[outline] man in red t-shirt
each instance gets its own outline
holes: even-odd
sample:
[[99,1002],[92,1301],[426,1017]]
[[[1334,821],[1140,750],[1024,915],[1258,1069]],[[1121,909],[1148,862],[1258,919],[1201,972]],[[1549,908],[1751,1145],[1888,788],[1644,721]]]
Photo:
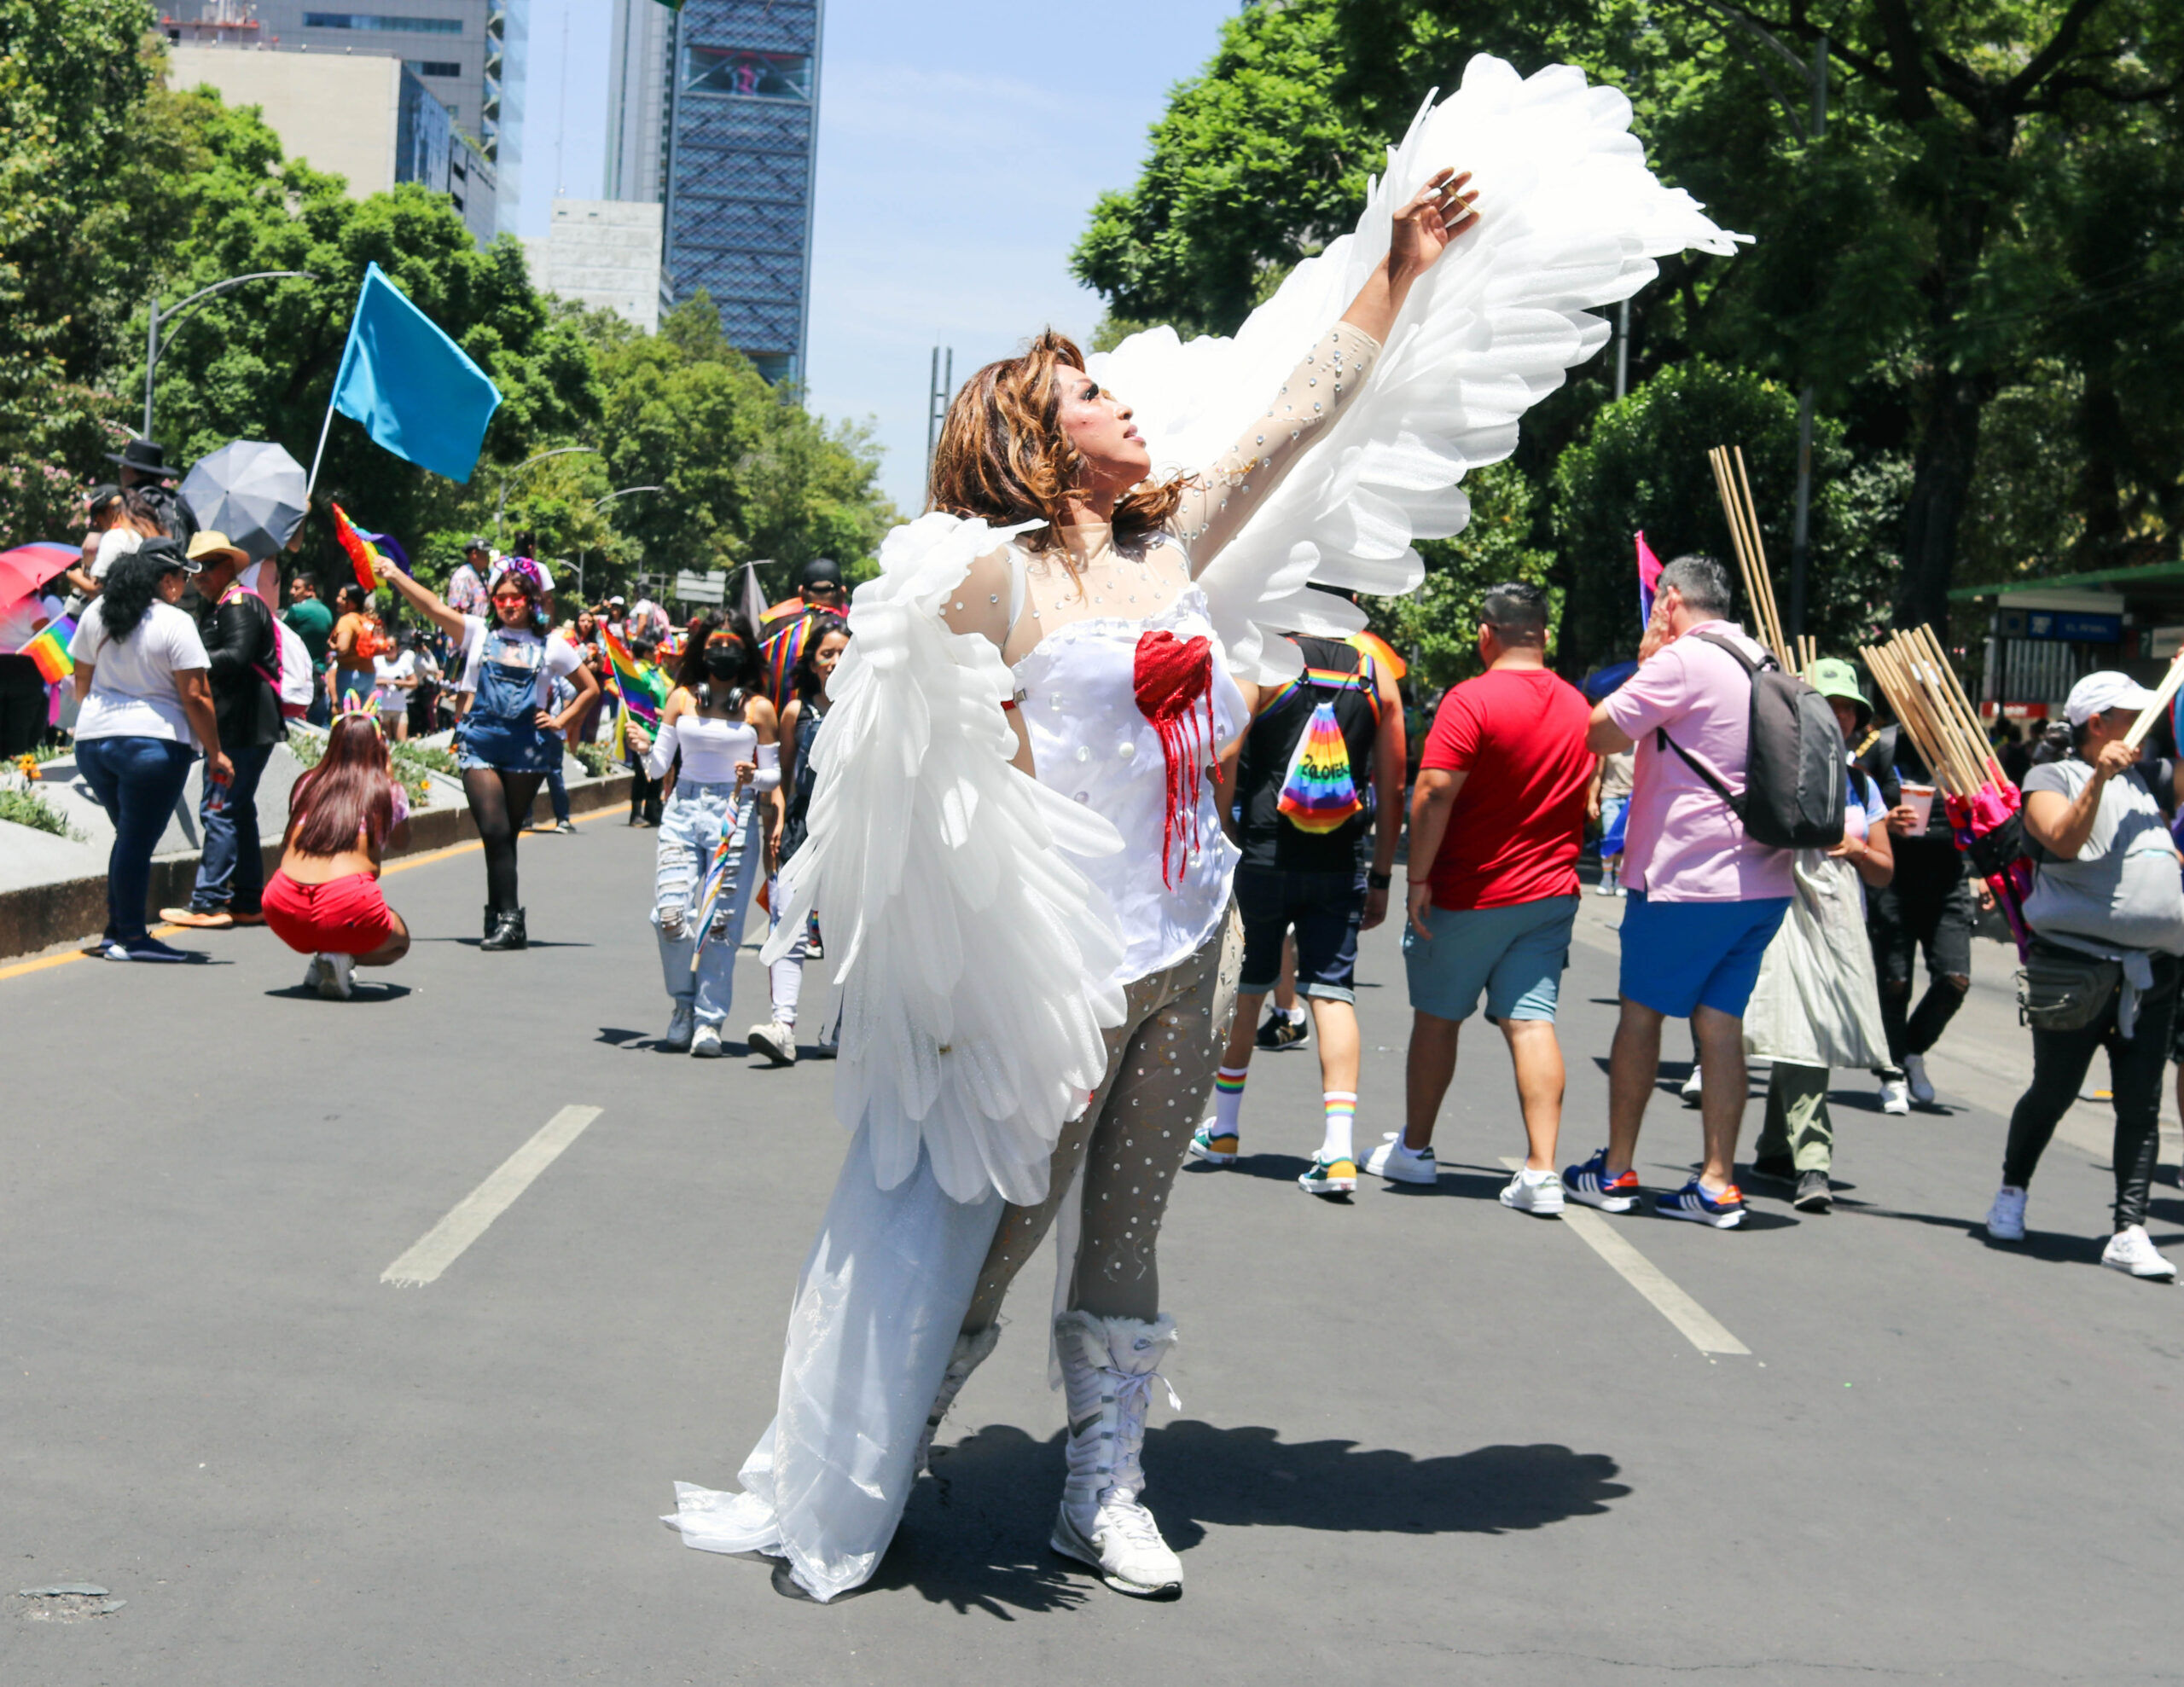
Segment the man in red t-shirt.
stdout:
[[1397,1181],[1430,1183],[1438,1175],[1430,1139],[1455,1066],[1460,1026],[1485,995],[1487,1018],[1499,1024],[1511,1051],[1528,1139],[1526,1163],[1500,1196],[1504,1205],[1544,1216],[1560,1214],[1564,1194],[1554,1162],[1565,1072],[1553,1020],[1580,890],[1576,872],[1594,762],[1584,744],[1591,712],[1581,693],[1545,668],[1548,600],[1537,586],[1510,582],[1491,588],[1483,604],[1478,645],[1488,672],[1449,691],[1437,711],[1411,800],[1404,952],[1414,1022],[1407,1063],[1407,1128],[1368,1157],[1365,1170]]

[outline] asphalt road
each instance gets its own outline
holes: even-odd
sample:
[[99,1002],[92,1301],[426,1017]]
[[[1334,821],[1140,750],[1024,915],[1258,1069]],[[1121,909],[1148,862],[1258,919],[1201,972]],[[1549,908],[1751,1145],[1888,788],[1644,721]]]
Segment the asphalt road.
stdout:
[[[771,1410],[786,1305],[843,1148],[821,1061],[781,1073],[653,1052],[665,1012],[646,911],[652,838],[607,818],[523,845],[531,952],[478,953],[479,857],[428,861],[386,880],[420,941],[385,989],[338,1006],[299,995],[300,963],[262,930],[199,937],[215,965],[171,970],[74,962],[0,977],[11,1067],[0,1130],[0,1681],[29,1686],[566,1682],[1832,1682],[1852,1678],[2126,1683],[2184,1678],[2175,1611],[2184,1296],[2096,1268],[2110,1180],[2082,1119],[2056,1145],[2033,1192],[2030,1241],[2006,1251],[1981,1238],[2018,1050],[2001,1014],[1967,1015],[1959,1066],[1976,1104],[1887,1120],[1862,1084],[1840,1094],[1838,1212],[1806,1219],[1770,1197],[1733,1234],[1641,1217],[1595,1221],[1749,1352],[1705,1353],[1571,1226],[1512,1215],[1492,1199],[1521,1143],[1499,1037],[1471,1041],[1441,1132],[1438,1190],[1367,1189],[1340,1207],[1292,1186],[1317,1137],[1316,1064],[1308,1053],[1259,1057],[1238,1169],[1187,1171],[1165,1236],[1164,1275],[1182,1336],[1148,1439],[1149,1500],[1187,1567],[1180,1604],[1124,1600],[1044,1549],[1060,1476],[1060,1400],[1045,1388],[1044,1266],[1028,1271],[1000,1352],[971,1383],[874,1586],[828,1608],[780,1597],[764,1565],[688,1551],[659,1522],[677,1478],[725,1487]],[[1563,999],[1571,1083],[1565,1160],[1602,1140],[1616,905],[1589,897]],[[431,1284],[401,1289],[380,1277],[550,1121],[566,1145]],[[1393,1127],[1407,1011],[1392,933],[1366,940],[1362,1143]],[[1681,1180],[1697,1123],[1662,1095],[1641,1156],[1651,1183]],[[125,1603],[77,1621],[14,1589],[82,1581]],[[2172,1152],[2156,1201],[2156,1239],[2184,1241]],[[756,1017],[763,983],[746,953],[734,1029]]]

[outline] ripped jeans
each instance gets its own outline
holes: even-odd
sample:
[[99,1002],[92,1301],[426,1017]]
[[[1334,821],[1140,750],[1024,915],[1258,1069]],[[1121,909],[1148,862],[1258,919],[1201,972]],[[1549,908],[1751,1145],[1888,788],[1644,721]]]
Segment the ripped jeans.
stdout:
[[[747,789],[739,800],[733,782],[700,784],[679,782],[663,814],[657,835],[654,902],[651,919],[656,929],[665,987],[671,1002],[692,1007],[699,1024],[720,1026],[731,1008],[735,959],[763,857],[761,823],[753,794]],[[706,873],[725,829],[731,825],[737,842],[731,847],[726,882],[702,948],[697,945],[696,908]]]

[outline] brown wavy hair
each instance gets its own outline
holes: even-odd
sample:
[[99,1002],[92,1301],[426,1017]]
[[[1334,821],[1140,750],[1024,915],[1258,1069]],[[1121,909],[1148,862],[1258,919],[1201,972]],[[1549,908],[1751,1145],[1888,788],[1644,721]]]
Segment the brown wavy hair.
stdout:
[[[1033,550],[1062,549],[1059,530],[1067,514],[1066,494],[1086,477],[1089,465],[1069,441],[1060,423],[1064,369],[1084,372],[1084,356],[1072,340],[1048,328],[1032,340],[1022,354],[987,364],[963,386],[949,406],[933,459],[929,508],[1004,525],[1042,519],[1048,526],[1024,538]],[[1190,477],[1180,474],[1166,481],[1141,483],[1119,499],[1112,514],[1112,541],[1118,548],[1146,538],[1166,526],[1180,504]]]

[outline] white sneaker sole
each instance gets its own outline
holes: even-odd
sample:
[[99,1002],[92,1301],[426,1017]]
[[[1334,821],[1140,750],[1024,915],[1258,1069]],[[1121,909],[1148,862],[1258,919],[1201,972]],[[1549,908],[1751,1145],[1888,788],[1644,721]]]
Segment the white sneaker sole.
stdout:
[[1201,1145],[1194,1139],[1188,1151],[1211,1166],[1226,1167],[1236,1163],[1240,1155],[1216,1151]]
[[1664,1218],[1699,1223],[1712,1228],[1728,1229],[1740,1226],[1745,1215],[1742,1209],[1719,1214],[1711,1214],[1701,1209],[1678,1208],[1657,1209],[1658,1215]]
[[1315,1195],[1349,1194],[1356,1192],[1356,1178],[1338,1178],[1310,1179],[1308,1174],[1299,1178],[1299,1186],[1305,1192]]
[[1135,1582],[1106,1568],[1096,1550],[1071,1523],[1065,1514],[1059,1516],[1050,1539],[1050,1548],[1057,1553],[1090,1568],[1113,1590],[1132,1597],[1152,1599],[1176,1599],[1182,1596],[1181,1576],[1153,1585]]
[[1589,1191],[1565,1184],[1566,1198],[1610,1214],[1627,1214],[1636,1207],[1639,1198],[1636,1195],[1610,1195]]
[[2107,1258],[2105,1255],[2100,1262],[2106,1267],[2140,1280],[2172,1282],[2176,1275],[2174,1265],[2164,1262],[2163,1266],[2142,1269],[2128,1261]]
[[694,1039],[689,1052],[695,1058],[720,1058],[726,1052],[723,1046],[717,1040],[704,1041]]
[[1513,1210],[1542,1218],[1560,1216],[1564,1209],[1565,1201],[1559,1193],[1551,1201],[1536,1199],[1528,1202],[1521,1201],[1511,1189],[1505,1187],[1499,1194],[1500,1203]]

